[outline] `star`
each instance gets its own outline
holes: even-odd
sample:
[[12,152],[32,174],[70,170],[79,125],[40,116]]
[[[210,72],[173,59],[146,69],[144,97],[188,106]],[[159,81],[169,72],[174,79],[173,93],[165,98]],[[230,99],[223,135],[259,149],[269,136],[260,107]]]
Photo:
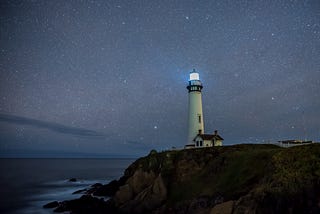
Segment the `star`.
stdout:
[[[315,120],[320,114],[319,49],[320,45],[319,16],[315,1],[274,1],[267,4],[263,1],[256,1],[253,5],[240,0],[235,6],[224,0],[204,1],[200,6],[191,1],[180,1],[184,4],[142,1],[138,4],[125,1],[76,2],[72,1],[22,1],[14,4],[9,0],[4,0],[0,11],[1,28],[0,45],[0,115],[13,115],[12,124],[0,120],[0,130],[4,130],[0,142],[8,142],[8,148],[4,151],[0,143],[0,149],[3,153],[19,149],[25,152],[47,150],[73,152],[71,144],[80,142],[79,152],[101,153],[107,148],[109,153],[145,154],[148,149],[144,147],[135,150],[112,142],[138,141],[153,142],[155,149],[177,147],[183,147],[187,135],[188,111],[188,93],[186,89],[188,74],[194,68],[199,71],[203,85],[202,98],[206,133],[218,128],[228,144],[271,139],[276,141],[286,137],[294,139],[298,136],[305,136],[311,140],[319,141],[320,120]],[[13,116],[19,116],[33,122],[60,124],[64,127],[75,127],[103,133],[108,139],[84,138],[61,131],[57,133],[43,130],[40,125],[24,129],[24,139],[30,139],[28,146],[18,145],[14,130],[18,130],[22,126]],[[302,113],[306,132],[301,131],[295,123],[301,121]],[[44,138],[48,147],[41,146]],[[290,127],[295,126],[294,133]]]

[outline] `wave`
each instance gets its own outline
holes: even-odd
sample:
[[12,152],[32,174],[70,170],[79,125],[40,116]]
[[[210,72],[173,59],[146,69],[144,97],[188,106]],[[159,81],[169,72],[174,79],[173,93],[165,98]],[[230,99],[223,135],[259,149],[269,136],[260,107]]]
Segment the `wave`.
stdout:
[[89,189],[92,185],[96,183],[100,183],[104,184],[109,182],[106,180],[81,180],[81,179],[74,182],[70,182],[69,180],[59,180],[47,182],[40,185],[40,189],[39,193],[29,196],[25,199],[29,201],[28,202],[27,206],[22,209],[13,212],[12,214],[28,214],[35,213],[44,214],[53,213],[52,209],[43,209],[43,205],[53,201],[59,201],[70,200],[75,199],[81,197],[82,193],[76,194],[72,194],[75,192],[82,189]]

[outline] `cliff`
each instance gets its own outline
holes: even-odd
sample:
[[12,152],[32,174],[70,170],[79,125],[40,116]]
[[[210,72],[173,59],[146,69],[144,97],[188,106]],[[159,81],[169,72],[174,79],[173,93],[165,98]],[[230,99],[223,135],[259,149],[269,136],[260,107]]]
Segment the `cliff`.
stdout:
[[[95,186],[79,199],[60,203],[56,211],[72,210],[73,213],[210,213],[304,213],[320,213],[320,144],[313,144],[285,149],[272,145],[241,145],[161,152],[152,151],[148,156],[138,159],[126,169],[124,175],[118,180],[106,185]],[[108,195],[112,198],[106,202],[102,199],[93,198],[92,196]]]

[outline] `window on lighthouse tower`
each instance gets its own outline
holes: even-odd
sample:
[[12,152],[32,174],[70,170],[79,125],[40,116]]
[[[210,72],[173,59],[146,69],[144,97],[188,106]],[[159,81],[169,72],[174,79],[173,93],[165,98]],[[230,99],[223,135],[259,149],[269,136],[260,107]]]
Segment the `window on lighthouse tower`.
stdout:
[[198,115],[198,120],[200,124],[201,122],[201,115]]

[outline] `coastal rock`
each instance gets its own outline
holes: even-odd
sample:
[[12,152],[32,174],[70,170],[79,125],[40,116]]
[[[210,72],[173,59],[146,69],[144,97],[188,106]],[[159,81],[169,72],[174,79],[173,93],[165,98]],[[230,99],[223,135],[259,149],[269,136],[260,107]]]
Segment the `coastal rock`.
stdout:
[[[182,159],[178,161],[176,171],[176,176],[178,180],[178,181],[182,182],[188,180],[189,177],[191,173],[195,173],[201,170],[201,165],[200,167],[196,160],[192,159]],[[192,172],[190,172],[190,169],[192,169]]]
[[167,195],[167,189],[163,179],[161,175],[161,173],[156,179],[154,182],[153,186],[152,187],[152,193],[159,199],[157,200],[164,201],[166,199]]
[[96,183],[90,186],[94,188],[98,188],[102,186],[104,186],[100,183]]
[[71,178],[70,177],[69,182],[76,182],[78,180],[75,178]]
[[119,190],[116,193],[114,197],[115,204],[118,206],[119,206],[127,202],[133,198],[133,191],[130,185],[128,184],[121,186]]
[[124,175],[117,181],[113,181],[106,185],[97,185],[88,190],[88,194],[95,194],[99,191],[109,195],[111,199],[106,202],[91,196],[70,201],[61,202],[55,211],[71,211],[76,214],[95,213],[147,213],[162,214],[172,213],[179,214],[229,214],[257,213],[264,214],[297,212],[298,213],[320,213],[320,144],[315,144],[284,149],[273,145],[247,145],[243,144],[231,146],[169,151],[156,153],[152,152],[148,156],[138,159],[126,169]]
[[96,184],[91,187],[93,187],[92,191],[91,191],[94,196],[113,196],[119,189],[120,184],[119,183],[117,180],[114,180],[109,183],[105,185],[100,184]]
[[156,177],[155,173],[153,171],[149,172],[146,172],[141,169],[138,169],[133,175],[132,177],[128,179],[127,183],[129,184],[132,189],[134,195],[138,194],[139,193],[147,187],[151,185]]
[[42,207],[44,208],[54,208],[58,206],[60,204],[56,201],[52,201],[54,202],[47,203],[47,204]]
[[[241,197],[235,202],[234,207],[234,214],[239,214],[243,213],[250,214],[255,214],[257,210],[258,204],[257,202],[261,200],[261,195],[254,195],[254,193],[250,193],[246,195]],[[271,213],[273,213],[272,211]]]
[[116,213],[115,209],[114,208],[110,203],[106,202],[102,199],[98,199],[88,195],[83,195],[83,196],[78,199],[77,199],[66,201],[59,203],[59,206],[53,211],[55,212],[59,212],[59,213],[68,211],[72,211],[72,213],[77,214],[86,214],[93,213],[97,214],[108,213]]
[[233,209],[234,205],[234,201],[228,201],[220,204],[218,204],[211,209],[210,214],[232,214]]
[[121,212],[128,213],[147,213],[161,206],[166,199],[167,197],[167,189],[165,185],[161,175],[160,175],[154,180],[153,184],[150,185],[144,189],[138,194],[130,201],[122,206],[120,207]]
[[78,190],[72,193],[73,194],[79,194],[84,193],[88,190],[86,189],[80,189],[82,190]]
[[151,171],[152,172],[145,172],[141,169],[138,169],[133,175],[133,176],[128,179],[125,185],[121,186],[115,195],[114,200],[117,206],[120,206],[130,200],[134,198],[137,194],[141,194],[146,188],[151,186],[151,184],[153,184],[155,180],[155,173]]
[[320,213],[320,184],[315,185],[307,188],[303,188],[297,192],[293,193],[286,192],[285,194],[282,192],[275,195],[271,192],[267,191],[264,192],[254,191],[240,198],[235,202],[233,210],[233,214],[239,214],[246,213],[251,214],[260,213],[264,214],[275,213]]

